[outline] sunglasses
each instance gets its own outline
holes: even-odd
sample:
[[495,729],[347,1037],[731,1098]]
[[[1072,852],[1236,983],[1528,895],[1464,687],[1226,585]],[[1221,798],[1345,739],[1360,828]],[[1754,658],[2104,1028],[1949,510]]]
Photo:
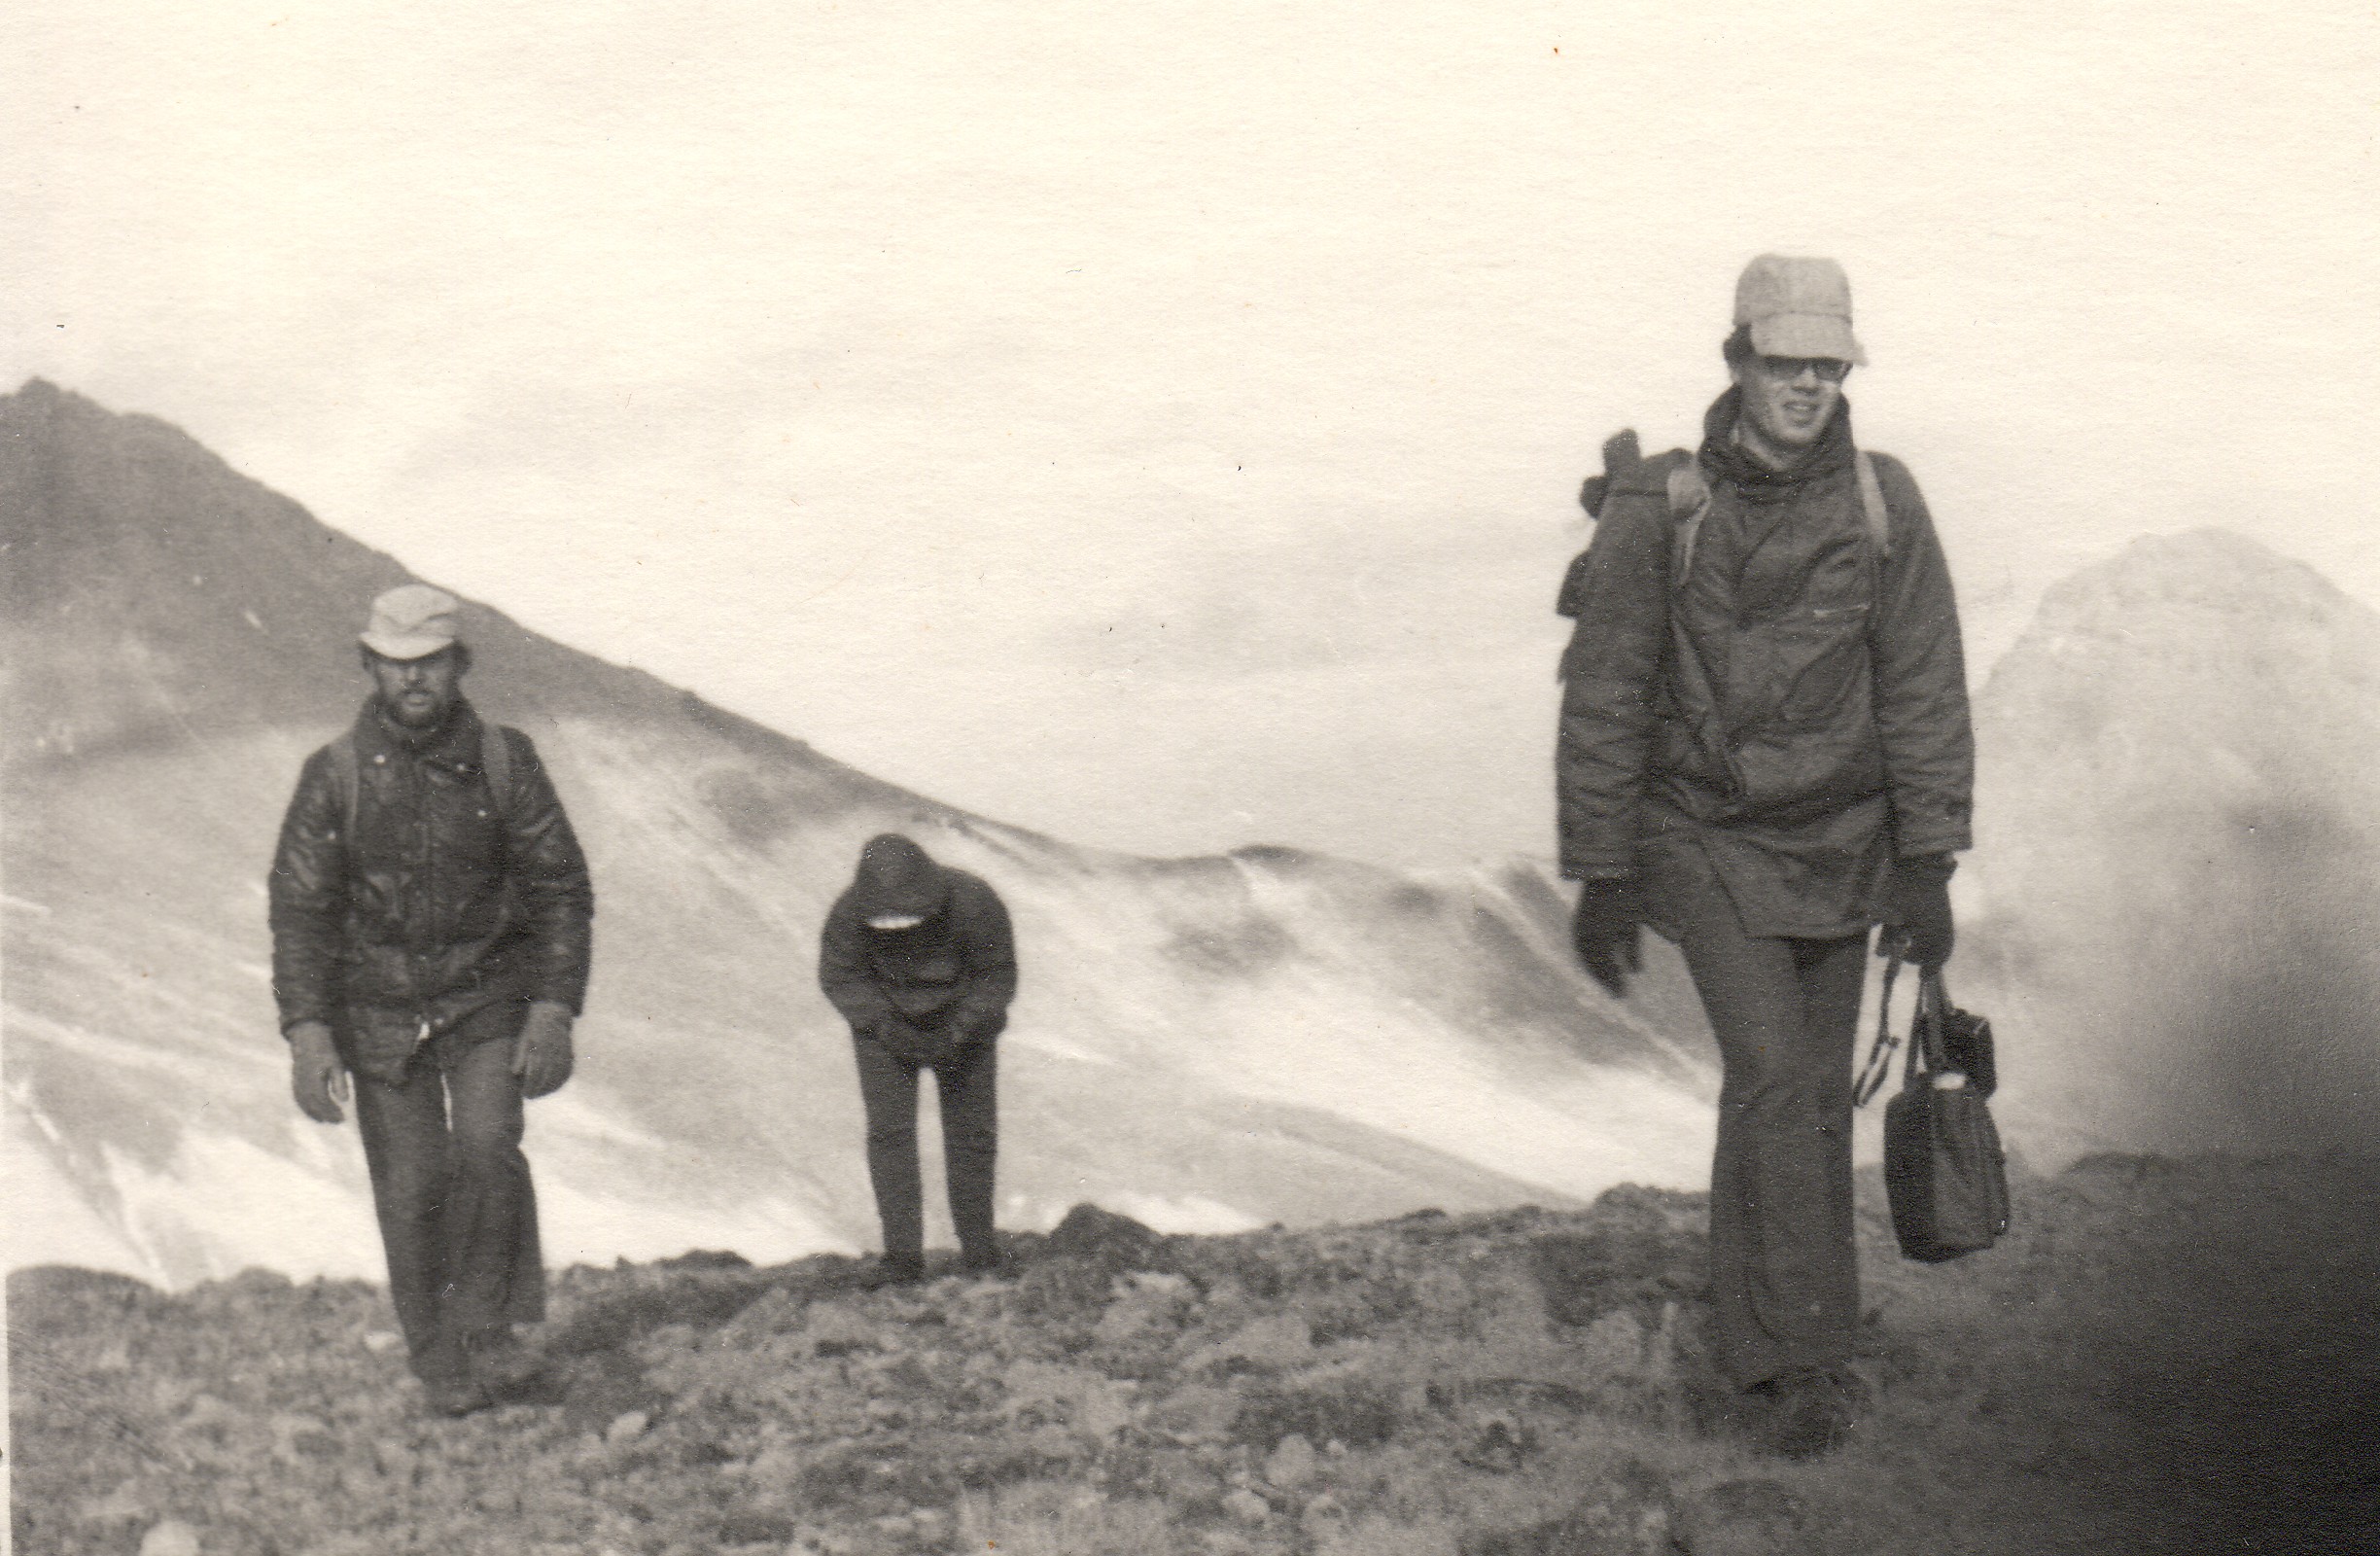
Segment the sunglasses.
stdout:
[[1828,383],[1841,383],[1851,370],[1852,364],[1844,360],[1824,358],[1785,357],[1762,355],[1756,359],[1764,375],[1783,382],[1798,378],[1806,371],[1812,372],[1821,380]]

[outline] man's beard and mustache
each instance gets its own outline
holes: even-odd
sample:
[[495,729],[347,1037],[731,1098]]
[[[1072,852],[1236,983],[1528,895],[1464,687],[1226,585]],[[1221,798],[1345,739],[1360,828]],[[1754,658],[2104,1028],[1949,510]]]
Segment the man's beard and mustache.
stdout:
[[408,728],[423,730],[434,729],[444,723],[452,708],[452,701],[443,701],[434,692],[423,690],[401,690],[392,700],[384,698],[383,706],[392,721]]

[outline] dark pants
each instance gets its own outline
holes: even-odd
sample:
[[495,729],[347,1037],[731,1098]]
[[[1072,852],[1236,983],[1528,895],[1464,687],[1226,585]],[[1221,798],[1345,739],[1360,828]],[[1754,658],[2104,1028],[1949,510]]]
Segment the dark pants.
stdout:
[[997,1141],[997,1037],[986,1036],[945,1056],[912,1059],[871,1037],[855,1034],[855,1050],[866,1124],[866,1157],[888,1257],[914,1260],[923,1251],[923,1190],[916,1139],[919,1072],[932,1069],[939,1100],[951,1215],[963,1256],[971,1262],[989,1261],[996,1254],[993,1200]]
[[462,1376],[468,1346],[513,1322],[536,1322],[543,1317],[543,1277],[532,1181],[520,1145],[524,1120],[520,1085],[509,1065],[525,1007],[508,1002],[477,1012],[427,1043],[396,1084],[355,1072],[355,1102],[388,1264],[391,1297],[417,1374],[427,1379]]
[[1803,1368],[1837,1368],[1848,1362],[1858,1307],[1851,1154],[1852,1067],[1865,971],[1867,936],[1822,940],[1748,937],[1723,887],[1707,876],[1678,881],[1660,908],[1676,935],[1720,1049],[1724,1069],[1717,1144],[1711,1183],[1709,1271],[1718,1363],[1737,1388],[1748,1388]]

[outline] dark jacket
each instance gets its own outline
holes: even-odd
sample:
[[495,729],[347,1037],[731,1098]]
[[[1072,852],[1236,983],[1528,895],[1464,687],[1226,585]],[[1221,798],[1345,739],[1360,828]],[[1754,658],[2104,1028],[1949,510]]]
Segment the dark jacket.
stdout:
[[327,747],[308,757],[282,827],[269,883],[274,985],[283,1030],[309,1019],[328,1022],[366,1041],[384,1026],[409,1045],[424,1024],[438,1032],[498,999],[549,1000],[579,1009],[589,972],[593,896],[585,858],[528,737],[508,729],[509,804],[496,804],[480,762],[481,741],[494,735],[465,702],[430,739],[416,744],[367,702],[352,730],[359,758],[355,836],[345,837],[347,800]]
[[825,995],[858,1034],[872,1035],[912,1058],[928,1056],[911,1049],[918,1035],[929,1030],[966,1038],[994,1037],[1004,1026],[1006,1008],[1017,991],[1017,971],[1010,919],[995,890],[979,876],[940,866],[950,884],[946,901],[924,924],[891,932],[870,928],[855,901],[858,888],[847,889],[830,907],[822,936],[820,981]]
[[[1613,484],[1575,590],[1578,623],[1563,660],[1564,693],[1557,758],[1562,872],[1577,879],[1640,874],[1658,926],[1662,882],[1679,848],[1698,849],[1717,871],[1751,934],[1821,937],[1857,933],[1872,921],[1890,860],[1968,848],[1974,755],[1955,600],[1939,540],[1912,477],[1896,459],[1872,455],[1889,517],[1889,555],[1869,535],[1857,488],[1847,404],[1803,462],[1783,476],[1760,471],[1727,442],[1736,415],[1732,391],[1711,408],[1701,453],[1656,458]],[[1693,456],[1710,492],[1684,578],[1672,584],[1680,528],[1667,492],[1668,473]]]

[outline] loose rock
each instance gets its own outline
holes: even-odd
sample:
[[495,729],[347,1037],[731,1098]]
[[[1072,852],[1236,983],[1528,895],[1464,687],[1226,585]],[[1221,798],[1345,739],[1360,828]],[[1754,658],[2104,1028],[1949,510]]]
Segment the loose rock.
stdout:
[[1303,1317],[1294,1313],[1271,1313],[1251,1320],[1226,1340],[1205,1348],[1190,1358],[1187,1366],[1193,1369],[1241,1360],[1261,1366],[1289,1366],[1311,1360],[1313,1351],[1311,1326]]
[[1046,1244],[1051,1255],[1083,1257],[1121,1270],[1148,1263],[1158,1245],[1158,1234],[1141,1223],[1086,1202],[1075,1205],[1050,1233]]
[[102,1525],[125,1525],[140,1523],[149,1516],[149,1507],[136,1480],[127,1479],[119,1483],[105,1498],[87,1501],[79,1510],[79,1516],[87,1523]]
[[1267,1461],[1264,1473],[1268,1483],[1282,1490],[1291,1491],[1301,1489],[1312,1480],[1317,1470],[1317,1457],[1312,1445],[1303,1434],[1293,1433],[1283,1437]]
[[1677,1514],[1676,1541],[1692,1556],[1820,1556],[1821,1547],[1810,1528],[1802,1501],[1781,1483],[1767,1478],[1724,1482],[1686,1502]]
[[1518,1470],[1538,1445],[1537,1433],[1515,1414],[1500,1411],[1485,1415],[1476,1424],[1469,1440],[1456,1456],[1459,1463],[1488,1473],[1504,1474]]
[[1223,1500],[1223,1505],[1233,1516],[1249,1525],[1257,1525],[1266,1522],[1271,1514],[1271,1506],[1263,1498],[1243,1487],[1230,1492]]
[[1324,1493],[1312,1498],[1306,1504],[1301,1513],[1301,1522],[1310,1534],[1323,1527],[1344,1524],[1348,1515],[1345,1505],[1335,1495]]
[[144,1536],[139,1547],[139,1556],[202,1556],[203,1547],[199,1534],[192,1526],[178,1520],[169,1519],[154,1525]]

